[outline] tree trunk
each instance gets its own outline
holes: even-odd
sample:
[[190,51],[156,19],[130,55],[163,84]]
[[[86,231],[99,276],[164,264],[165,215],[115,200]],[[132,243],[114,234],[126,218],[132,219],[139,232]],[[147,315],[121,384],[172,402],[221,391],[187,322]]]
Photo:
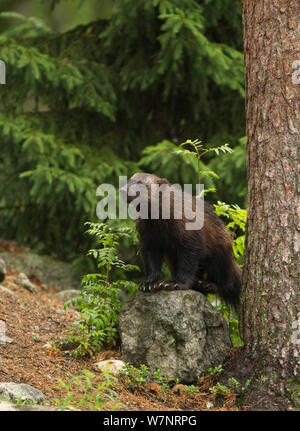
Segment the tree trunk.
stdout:
[[241,331],[245,346],[243,357],[244,371],[248,380],[244,389],[243,404],[248,404],[252,409],[283,410],[299,404],[300,396],[299,366],[300,362],[300,186],[300,88],[295,75],[295,61],[300,60],[300,0],[243,0],[243,16],[246,88],[246,106],[248,149],[247,167],[248,171],[248,216],[244,272],[240,314],[241,320]]

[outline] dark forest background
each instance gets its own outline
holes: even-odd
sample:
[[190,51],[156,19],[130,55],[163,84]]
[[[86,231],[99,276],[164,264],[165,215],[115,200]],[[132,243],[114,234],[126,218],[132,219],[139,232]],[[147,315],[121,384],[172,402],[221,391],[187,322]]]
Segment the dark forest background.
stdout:
[[203,176],[206,187],[216,189],[206,196],[211,203],[219,201],[246,207],[246,175],[245,158],[246,148],[244,108],[244,77],[242,47],[241,0],[121,0],[57,1],[53,0],[25,1],[2,1],[0,19],[0,59],[6,62],[8,84],[0,86],[0,236],[29,246],[36,251],[72,262],[77,269],[83,265],[83,257],[91,245],[91,239],[84,234],[86,221],[96,221],[97,187],[104,182],[118,185],[118,176],[143,171],[166,177],[170,182],[197,183],[197,163],[177,151],[179,144],[189,139],[200,139],[207,148],[228,144],[235,152],[218,156],[215,152],[208,152],[201,162],[202,169],[215,171],[219,177]]

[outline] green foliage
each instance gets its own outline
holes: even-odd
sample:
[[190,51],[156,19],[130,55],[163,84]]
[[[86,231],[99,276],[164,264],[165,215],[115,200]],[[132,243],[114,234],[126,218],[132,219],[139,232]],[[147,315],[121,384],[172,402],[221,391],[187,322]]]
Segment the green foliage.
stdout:
[[220,311],[227,321],[228,322],[231,340],[234,347],[238,347],[243,345],[243,341],[240,337],[239,328],[239,322],[237,313],[228,306],[225,302],[220,300],[219,297],[217,300],[215,295],[208,295],[208,296],[209,301],[213,304],[218,311]]
[[32,337],[33,341],[38,342],[42,341],[41,340],[39,335],[37,334],[32,334]]
[[[222,153],[232,153],[233,151],[227,144],[213,148],[205,147],[202,142],[197,139],[193,141],[188,140],[180,144],[179,146],[167,140],[165,140],[155,146],[148,146],[142,151],[143,156],[139,163],[142,168],[150,171],[161,177],[167,177],[171,183],[190,184],[194,184],[197,177],[197,184],[204,184],[206,193],[208,192],[215,191],[214,183],[214,179],[219,178],[215,172],[209,169],[208,165],[203,162],[202,158],[208,153],[214,153],[218,156]],[[183,147],[190,147],[184,150]]]
[[138,266],[126,264],[118,257],[118,247],[120,238],[126,237],[130,240],[135,241],[135,234],[128,228],[120,228],[116,231],[111,228],[107,225],[102,223],[87,223],[91,228],[86,232],[96,238],[100,248],[90,250],[88,254],[92,256],[96,259],[99,273],[85,275],[82,280],[82,288],[78,297],[72,299],[66,302],[64,306],[73,305],[80,312],[81,318],[76,325],[76,329],[70,330],[65,341],[79,344],[73,353],[76,356],[92,355],[105,344],[110,344],[114,343],[117,336],[117,323],[119,312],[121,306],[120,295],[120,291],[126,291],[127,295],[134,292],[137,289],[135,283],[124,280],[120,280],[112,281],[112,270],[119,269],[124,272],[138,270]]
[[226,225],[231,232],[234,238],[233,243],[233,250],[236,258],[238,259],[243,257],[245,248],[245,233],[247,217],[247,212],[245,209],[241,209],[238,205],[229,205],[222,202],[218,202],[218,203],[214,205],[215,211],[218,216],[223,217],[229,221]]
[[240,382],[239,382],[234,378],[232,377],[228,379],[228,383],[229,387],[233,389],[237,389],[238,387],[239,385],[240,387]]
[[[31,401],[30,399],[24,400],[21,395],[21,397],[17,398],[14,402],[14,404],[18,406],[27,405],[34,405],[36,402],[32,399]],[[3,398],[3,401],[7,401],[7,398]]]
[[184,391],[187,393],[191,394],[195,394],[199,392],[199,388],[197,386],[193,385],[184,385]]
[[219,364],[219,365],[213,368],[209,368],[207,372],[207,375],[214,376],[220,374],[223,370],[223,368],[221,364]]
[[213,394],[220,395],[222,396],[227,395],[230,391],[230,389],[226,386],[222,385],[218,382],[216,385],[210,388],[209,387],[209,391]]
[[[200,136],[204,142],[224,141],[223,136],[228,136],[231,143],[237,142],[244,130],[243,70],[241,16],[240,0],[221,0],[200,2],[192,0],[150,0],[146,2],[124,1],[115,3],[113,14],[107,14],[107,18],[79,26],[65,33],[59,33],[51,28],[51,19],[45,23],[39,18],[19,14],[14,11],[14,1],[2,3],[10,10],[1,12],[0,57],[7,64],[7,84],[0,87],[0,137],[1,141],[0,168],[0,235],[24,243],[43,253],[53,253],[60,258],[71,260],[93,246],[91,239],[84,237],[82,227],[87,220],[96,221],[96,189],[101,182],[117,185],[119,175],[131,175],[138,170],[138,161],[142,158],[144,168],[158,170],[172,181],[180,173],[178,180],[185,182],[195,174],[195,160],[184,161],[178,147],[172,149],[172,142],[183,142],[186,138]],[[241,168],[236,164],[232,180],[225,164],[220,173],[229,180],[218,199],[226,200],[226,188],[232,192]],[[142,150],[159,142],[164,143],[168,161],[159,163],[156,152],[142,154]],[[212,153],[200,169],[214,171],[209,165],[214,159]],[[214,188],[214,178],[206,175],[204,180],[207,188]],[[75,1],[73,7],[80,7],[80,1]]]
[[25,37],[33,37],[37,35],[37,34],[42,35],[48,35],[53,33],[52,29],[46,25],[44,21],[38,18],[34,17],[27,17],[18,13],[14,12],[0,12],[0,19],[4,18],[8,19],[12,19],[20,21],[20,23],[14,26],[9,27],[8,29],[2,32],[2,35],[8,37],[16,37],[20,36]]
[[221,396],[225,396],[229,394],[230,393],[232,393],[237,390],[240,385],[240,383],[234,378],[232,377],[228,379],[228,386],[223,385],[219,382],[215,383],[217,384],[215,385],[208,389],[213,394]]
[[[198,172],[198,168],[200,167],[201,172],[207,172],[208,168],[202,161],[199,161],[200,166],[199,167],[198,162],[193,152],[181,149],[179,146],[167,140],[165,140],[154,146],[149,146],[144,149],[142,153],[143,157],[138,164],[146,171],[150,171],[161,177],[166,177],[171,183],[190,184],[194,183]],[[213,180],[209,177],[204,179],[204,182],[207,187],[213,187],[214,185]]]
[[102,371],[102,379],[99,381],[95,374],[88,370],[83,370],[82,374],[75,376],[70,374],[70,379],[66,382],[61,379],[58,380],[58,388],[66,393],[65,398],[60,399],[56,398],[53,400],[56,404],[59,410],[82,411],[112,411],[119,410],[122,406],[115,399],[117,395],[113,388],[116,383],[116,378],[114,377],[107,371]]
[[222,179],[219,183],[214,197],[217,200],[222,200],[226,195],[226,202],[233,203],[237,203],[243,207],[247,207],[247,186],[246,163],[246,145],[247,139],[244,137],[239,139],[237,145],[235,145],[233,154],[225,156],[221,158],[216,157],[211,160],[209,164],[210,168],[221,174],[222,172]]
[[171,383],[172,379],[164,376],[160,370],[156,370],[151,374],[148,366],[142,364],[139,368],[137,368],[129,364],[125,364],[127,365],[120,371],[120,374],[124,379],[128,389],[133,392],[141,386],[148,382],[157,382],[160,386],[162,392],[168,392],[170,388],[169,384]]
[[[181,85],[188,81],[189,88],[193,95],[199,92],[208,85],[208,79],[212,79],[216,84],[229,87],[243,94],[243,59],[241,53],[226,45],[209,40],[205,35],[205,7],[193,0],[151,0],[143,5],[138,2],[134,4],[129,0],[124,0],[118,6],[118,12],[113,15],[106,30],[102,33],[106,46],[118,54],[116,62],[120,67],[120,77],[123,89],[134,88],[145,90],[159,81],[162,75],[169,77],[162,96],[167,99],[170,94],[176,95],[181,94]],[[145,22],[144,34],[142,40],[136,40],[139,35],[139,28],[133,28],[128,25],[128,21]],[[141,55],[144,45],[148,55],[148,59]],[[140,72],[148,67],[148,73],[143,76]],[[131,51],[136,53],[133,57],[129,58]],[[149,68],[149,61],[151,57],[151,74]],[[205,70],[201,67],[205,62]],[[195,105],[193,109],[200,110]],[[160,33],[156,33],[159,28]],[[122,38],[118,37],[122,34]]]
[[138,368],[134,367],[133,365],[127,364],[126,365],[126,366],[122,368],[123,369],[119,371],[121,376],[126,376],[132,378],[133,381],[138,384],[142,384],[148,381],[149,373],[149,367],[143,364]]
[[121,378],[123,378],[127,387],[127,389],[133,392],[142,385],[151,380],[149,369],[150,368],[143,364],[138,368],[134,367],[133,365],[127,364],[121,369],[119,374]]
[[[92,255],[98,262],[98,269],[105,268],[106,278],[106,284],[108,285],[110,281],[109,277],[110,273],[113,268],[119,268],[124,271],[140,270],[137,266],[124,263],[117,255],[119,242],[120,239],[125,237],[130,240],[133,244],[137,245],[137,236],[135,231],[133,231],[129,228],[119,228],[116,232],[106,224],[102,223],[85,223],[91,227],[87,232],[90,235],[94,236],[102,247],[98,249],[93,249],[88,252],[88,255]],[[84,282],[91,277],[85,275]]]
[[[201,179],[203,175],[207,175],[211,177],[218,178],[218,175],[214,171],[208,170],[204,170],[201,166],[201,160],[204,155],[208,153],[212,152],[219,156],[221,152],[224,153],[231,153],[234,151],[226,144],[218,147],[212,148],[206,148],[201,141],[197,140],[192,141],[188,140],[180,145],[181,147],[188,146],[192,147],[194,151],[194,156],[196,157],[197,161],[198,180],[198,184],[201,184]],[[191,151],[185,150],[184,153],[187,157]],[[215,191],[215,189],[205,190],[207,191]]]
[[[174,384],[174,380],[163,375],[160,370],[156,370],[152,373],[150,373],[149,367],[143,364],[138,368],[130,364],[126,364],[120,372],[120,375],[124,380],[128,389],[132,392],[139,388],[148,382],[155,382],[159,384],[162,393],[167,393],[170,389],[170,384]],[[186,392],[194,393],[193,388],[192,390],[187,389]],[[176,380],[176,385],[180,381]],[[189,388],[187,386],[185,388]]]

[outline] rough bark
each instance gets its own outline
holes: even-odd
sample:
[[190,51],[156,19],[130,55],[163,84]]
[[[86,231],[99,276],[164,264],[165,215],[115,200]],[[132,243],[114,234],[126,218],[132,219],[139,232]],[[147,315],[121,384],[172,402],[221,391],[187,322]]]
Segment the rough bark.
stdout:
[[[246,248],[241,305],[241,330],[245,345],[243,357],[244,371],[248,379],[243,401],[254,409],[287,409],[291,407],[300,391],[299,377],[300,345],[300,215],[300,85],[293,83],[293,63],[300,59],[300,0],[243,0],[243,17],[246,89],[246,106],[248,149],[247,167],[248,171],[248,219],[246,239]],[[299,335],[297,344],[297,323]]]

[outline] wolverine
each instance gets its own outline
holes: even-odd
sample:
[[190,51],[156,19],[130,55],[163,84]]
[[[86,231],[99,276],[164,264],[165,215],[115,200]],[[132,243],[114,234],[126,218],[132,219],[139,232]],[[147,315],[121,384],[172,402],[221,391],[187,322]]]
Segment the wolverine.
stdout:
[[[238,304],[241,285],[241,270],[235,261],[232,244],[232,238],[224,223],[215,213],[212,206],[205,200],[202,206],[198,204],[198,199],[185,192],[175,191],[174,187],[167,180],[148,173],[135,173],[120,191],[123,198],[130,204],[138,196],[140,204],[148,209],[148,217],[137,217],[136,228],[139,234],[141,255],[144,263],[147,280],[140,285],[140,289],[145,292],[153,292],[161,290],[184,290],[193,289],[206,293],[215,293],[236,307]],[[171,281],[163,281],[162,266],[163,260],[167,263],[173,276]],[[186,229],[193,216],[204,221],[200,227]],[[169,202],[169,218],[164,218],[164,202]],[[155,217],[151,217],[151,209],[154,203],[158,208]],[[176,199],[181,192],[180,199],[182,206],[175,205]],[[183,208],[190,207],[188,217]],[[169,201],[163,198],[169,192]]]

